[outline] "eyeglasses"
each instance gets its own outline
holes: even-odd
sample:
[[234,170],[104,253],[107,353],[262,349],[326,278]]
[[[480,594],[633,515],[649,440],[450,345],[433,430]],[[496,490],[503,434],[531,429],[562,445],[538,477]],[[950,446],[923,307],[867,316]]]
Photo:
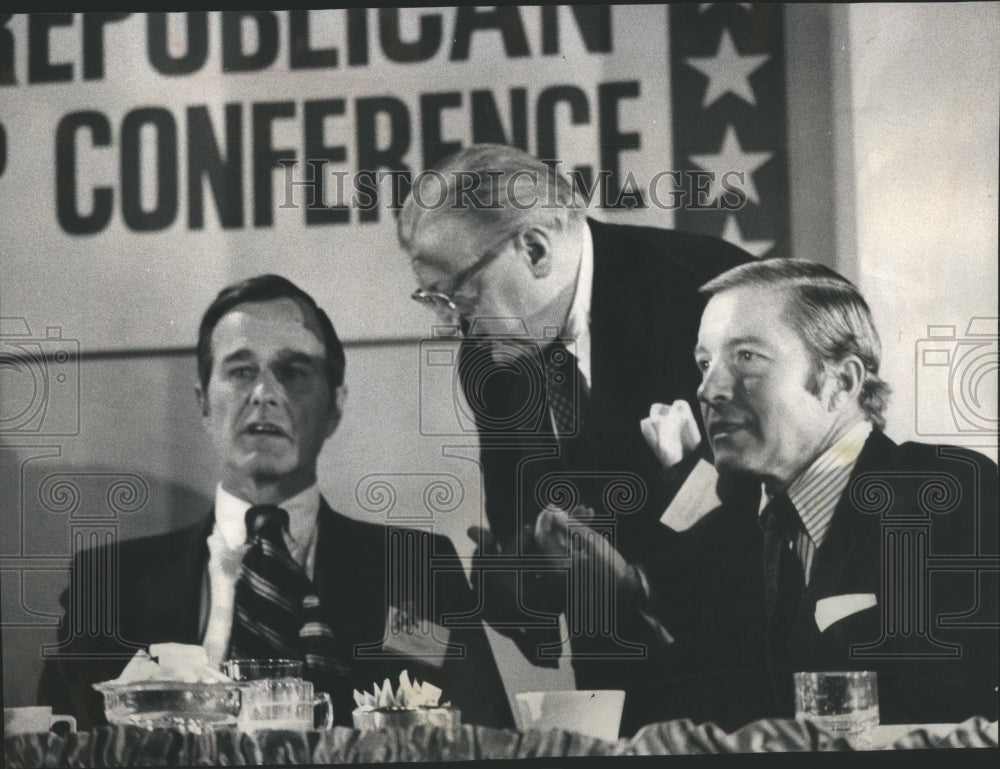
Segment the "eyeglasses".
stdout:
[[507,236],[475,262],[454,275],[452,279],[452,285],[450,293],[418,289],[411,294],[412,299],[431,309],[440,315],[455,319],[460,317],[461,313],[453,298],[465,283],[499,257],[508,241],[520,234],[515,232]]

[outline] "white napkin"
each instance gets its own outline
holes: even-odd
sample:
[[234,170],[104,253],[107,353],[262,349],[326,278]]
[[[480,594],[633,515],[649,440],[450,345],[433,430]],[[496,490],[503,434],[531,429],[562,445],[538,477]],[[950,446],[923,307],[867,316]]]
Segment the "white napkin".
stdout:
[[424,619],[418,620],[413,619],[409,612],[390,605],[388,614],[386,633],[382,648],[387,651],[419,660],[436,668],[440,668],[444,664],[450,636],[450,629]]
[[863,610],[877,605],[876,595],[872,593],[859,593],[832,596],[818,600],[816,604],[815,618],[819,631],[822,632],[837,621]]
[[660,519],[660,523],[680,533],[689,528],[706,514],[721,504],[716,492],[716,485],[718,474],[714,466],[701,458],[692,470]]
[[211,683],[231,680],[227,676],[209,665],[204,646],[174,643],[151,644],[148,653],[144,650],[139,650],[129,662],[114,683],[131,683],[137,681],[176,681],[192,683]]

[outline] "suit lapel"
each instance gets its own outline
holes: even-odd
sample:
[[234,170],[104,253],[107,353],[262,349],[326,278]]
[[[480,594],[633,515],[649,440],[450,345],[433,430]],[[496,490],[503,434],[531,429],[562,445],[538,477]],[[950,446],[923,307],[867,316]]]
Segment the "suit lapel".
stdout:
[[385,538],[369,541],[364,524],[346,518],[330,508],[322,498],[318,519],[317,550],[314,582],[326,622],[343,645],[342,654],[350,654],[349,647],[355,643],[367,643],[381,640],[385,624],[384,592],[385,588]]
[[207,539],[214,524],[214,512],[195,524],[168,536],[158,555],[159,562],[152,568],[136,568],[136,574],[121,573],[122,596],[132,594],[134,598],[123,600],[121,630],[129,640],[173,638],[180,642],[198,643],[199,639],[202,593],[208,559]]
[[815,556],[812,572],[795,629],[796,641],[805,652],[805,660],[812,660],[820,641],[820,635],[815,617],[817,601],[828,597],[849,594],[879,592],[881,527],[880,516],[859,511],[851,500],[851,490],[857,479],[868,473],[886,470],[896,447],[894,443],[878,430],[873,430],[860,454],[846,486],[836,506],[827,535]]
[[644,364],[649,354],[648,343],[650,330],[640,317],[640,297],[636,288],[635,271],[627,266],[634,263],[626,258],[621,239],[615,236],[615,227],[588,219],[593,240],[594,269],[590,316],[591,344],[592,400],[601,403],[621,403],[626,391],[618,392],[626,384],[630,393],[642,393],[647,388],[636,385],[645,379],[647,368]]
[[331,616],[348,608],[343,604],[350,600],[351,591],[336,589],[346,569],[350,572],[350,565],[343,564],[344,558],[348,555],[342,548],[346,538],[337,532],[339,522],[336,515],[325,500],[321,497],[317,526],[317,537],[314,582],[318,596],[326,613]]
[[[881,530],[879,515],[865,513],[857,509],[851,499],[851,490],[858,478],[866,474],[886,470],[896,445],[878,430],[873,430],[859,456],[846,487],[838,502],[826,537],[821,548],[817,552],[809,587],[809,592],[821,597],[838,594],[838,591],[855,586],[859,570],[870,571],[878,566],[868,562],[867,553],[872,537],[879,539]],[[844,583],[849,576],[852,583]]]

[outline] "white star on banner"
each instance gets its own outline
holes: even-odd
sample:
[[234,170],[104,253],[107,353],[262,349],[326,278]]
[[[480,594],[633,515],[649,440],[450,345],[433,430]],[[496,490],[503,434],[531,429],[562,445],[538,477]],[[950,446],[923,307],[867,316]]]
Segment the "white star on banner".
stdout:
[[711,57],[695,57],[686,59],[686,63],[708,77],[709,81],[703,101],[702,107],[706,109],[726,93],[732,93],[755,107],[756,102],[752,87],[749,82],[749,76],[770,59],[770,55],[765,54],[740,56],[728,32],[724,27],[715,56]]
[[[725,176],[730,187],[738,187],[744,191],[748,200],[756,204],[761,203],[752,175],[773,156],[774,152],[744,152],[739,142],[734,126],[730,124],[727,128],[719,153],[708,155],[691,155],[690,159],[697,166],[713,173],[709,194],[709,202],[718,198],[723,190],[722,183]],[[742,180],[733,173],[743,173]]]
[[776,241],[768,240],[750,241],[744,240],[737,219],[734,215],[727,215],[726,222],[722,235],[723,239],[743,249],[755,257],[760,258],[770,250],[774,245]]

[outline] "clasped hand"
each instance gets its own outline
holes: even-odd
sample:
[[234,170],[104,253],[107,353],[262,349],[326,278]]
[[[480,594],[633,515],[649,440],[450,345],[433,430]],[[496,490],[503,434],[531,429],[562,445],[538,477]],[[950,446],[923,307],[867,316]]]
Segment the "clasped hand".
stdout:
[[701,442],[701,437],[698,425],[690,406],[687,401],[680,399],[670,404],[655,403],[650,406],[650,416],[640,421],[640,429],[647,443],[664,468],[671,468],[695,451]]
[[[542,555],[570,558],[570,572],[612,574],[619,592],[632,596],[643,589],[641,577],[609,540],[586,524],[596,517],[592,508],[580,505],[570,513],[551,505],[540,512],[534,524],[526,524],[520,528],[517,550],[513,542],[504,548],[489,531],[480,527],[470,527],[469,536],[479,545],[476,556],[517,552],[523,556]],[[564,574],[555,565],[552,571],[531,570],[524,587],[532,606],[557,611],[564,610],[566,584]]]
[[549,506],[540,512],[534,527],[534,539],[541,551],[552,556],[569,556],[571,560],[571,570],[579,574],[606,574],[614,576],[614,583],[620,592],[631,593],[642,589],[641,582],[636,571],[608,539],[586,524],[596,517],[592,509],[582,505],[576,507],[571,514],[554,506]]

